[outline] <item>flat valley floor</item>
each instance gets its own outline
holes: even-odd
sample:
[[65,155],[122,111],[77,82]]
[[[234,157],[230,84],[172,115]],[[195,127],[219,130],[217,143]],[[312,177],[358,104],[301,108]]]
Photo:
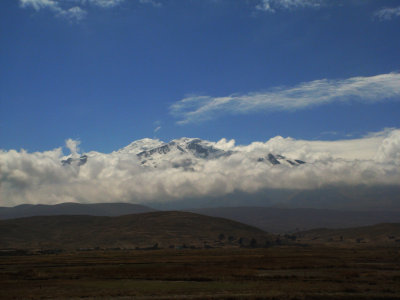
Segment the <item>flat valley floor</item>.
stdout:
[[150,250],[86,251],[52,254],[20,255],[0,255],[0,299],[400,299],[400,247],[369,247],[343,248],[328,246],[277,246],[264,249],[225,248],[217,249]]

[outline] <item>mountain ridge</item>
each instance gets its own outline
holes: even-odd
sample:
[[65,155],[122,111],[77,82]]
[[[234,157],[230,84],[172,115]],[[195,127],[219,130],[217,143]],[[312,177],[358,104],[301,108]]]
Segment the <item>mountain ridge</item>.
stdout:
[[24,204],[13,207],[0,207],[0,219],[12,219],[16,218],[37,216],[58,215],[81,215],[104,216],[118,216],[128,214],[151,212],[157,211],[158,210],[142,205],[122,202],[108,203],[87,203],[89,204],[81,203],[66,202],[52,205],[40,204]]
[[327,209],[303,208],[256,207],[250,207],[243,206],[239,207],[227,207],[203,208],[188,210],[189,211],[210,216],[226,218],[250,225],[275,234],[289,233],[325,227],[325,228],[338,229],[365,226],[371,226],[379,223],[400,222],[400,214],[395,211],[358,211]]
[[[193,138],[184,137],[172,140],[168,142],[164,142],[157,139],[146,138],[135,141],[124,147],[111,153],[115,155],[136,155],[140,166],[157,168],[161,166],[166,167],[181,168],[191,171],[195,171],[195,165],[204,160],[212,160],[231,156],[231,155],[241,152],[255,161],[262,163],[266,163],[272,166],[281,165],[290,166],[288,167],[297,166],[307,163],[297,158],[288,158],[280,154],[274,154],[270,152],[258,153],[254,153],[237,149],[233,150],[224,149],[217,144],[219,143],[212,142],[198,138]],[[74,164],[79,167],[85,164],[92,155],[96,155],[96,152],[83,154],[78,158],[76,154],[67,156],[61,161],[63,166]]]
[[177,246],[210,247],[218,246],[239,247],[250,243],[252,239],[263,245],[268,241],[272,241],[273,236],[257,228],[231,220],[206,216],[188,212],[168,211],[166,212],[154,212],[126,215],[114,217],[75,215],[40,216],[7,220],[0,220],[0,248],[29,249],[37,248],[46,249],[66,249],[93,248],[97,247],[106,248],[135,248],[139,247],[168,248]]
[[[230,207],[215,207],[180,209],[179,211],[191,212],[207,216],[224,218],[242,223],[259,228],[265,231],[278,234],[286,233],[290,233],[324,227],[334,229],[373,225],[378,223],[391,222],[400,222],[400,214],[396,211],[356,211],[332,209],[300,208],[264,207],[257,206],[234,206]],[[117,203],[95,203],[91,204],[69,203],[63,203],[52,205],[39,204],[39,205],[24,204],[13,207],[0,207],[0,220],[4,220],[37,216],[72,215],[107,216],[118,216],[160,211],[151,207],[136,204],[115,202]],[[171,208],[166,211],[175,210]]]

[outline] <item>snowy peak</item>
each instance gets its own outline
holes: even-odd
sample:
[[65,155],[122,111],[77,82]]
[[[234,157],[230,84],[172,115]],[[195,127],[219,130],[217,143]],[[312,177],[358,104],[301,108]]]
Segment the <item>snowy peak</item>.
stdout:
[[[113,152],[114,155],[126,155],[136,157],[142,167],[163,168],[181,168],[185,170],[196,170],[203,162],[211,160],[217,160],[224,157],[228,157],[232,155],[242,155],[256,162],[273,166],[280,166],[278,165],[293,167],[298,166],[306,162],[296,159],[290,159],[278,154],[274,154],[266,152],[260,155],[260,152],[256,153],[252,151],[248,152],[243,152],[240,147],[230,150],[226,150],[216,147],[216,143],[207,141],[197,138],[187,138],[185,137],[165,143],[157,139],[151,139],[147,138],[135,141],[120,150]],[[82,166],[88,161],[88,156],[83,155],[80,157],[70,157],[61,161],[63,166],[70,165]]]
[[167,154],[170,152],[180,155],[187,153],[199,158],[215,158],[223,155],[227,155],[229,152],[216,148],[210,142],[204,141],[200,139],[191,138],[184,138],[180,139],[174,140],[168,143],[162,144],[156,147],[139,152],[137,155],[140,159],[144,158],[148,158],[155,155],[160,155]]
[[145,151],[159,147],[165,143],[157,139],[144,138],[133,142],[127,146],[117,151],[118,153],[137,154],[141,152]]
[[183,139],[175,140],[171,141],[170,144],[175,145],[181,151],[187,153],[192,153],[195,157],[202,158],[207,158],[211,159],[229,155],[233,152],[229,151],[225,151],[221,149],[216,148],[213,143],[196,138],[181,138]]
[[224,156],[228,156],[233,153],[230,151],[225,151],[214,147],[213,143],[195,138],[182,138],[170,141],[169,143],[162,144],[157,147],[139,152],[137,155],[142,165],[157,167],[162,162],[169,162],[173,168],[182,167],[187,168],[195,162],[192,160],[207,159],[215,159]]
[[273,165],[280,165],[280,164],[293,166],[297,166],[303,164],[305,164],[305,162],[300,160],[295,159],[295,160],[288,159],[284,156],[280,155],[274,155],[270,153],[267,156],[258,158],[258,162],[268,162]]
[[144,158],[148,158],[154,155],[161,154],[166,154],[170,152],[171,150],[170,146],[168,144],[164,144],[157,147],[147,150],[142,151],[138,153],[137,154],[138,158],[142,159]]
[[87,155],[83,155],[78,158],[70,157],[61,161],[62,165],[64,166],[68,165],[72,165],[74,164],[78,166],[84,165],[87,161],[88,158]]

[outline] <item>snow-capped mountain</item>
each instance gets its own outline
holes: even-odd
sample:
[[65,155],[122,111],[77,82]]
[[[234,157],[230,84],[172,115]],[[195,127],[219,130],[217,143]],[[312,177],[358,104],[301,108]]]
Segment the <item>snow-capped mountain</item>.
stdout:
[[[112,153],[115,155],[134,155],[142,167],[147,167],[156,168],[161,167],[166,168],[170,167],[175,168],[182,168],[185,170],[195,170],[195,166],[200,163],[207,161],[227,158],[236,154],[242,154],[246,157],[258,163],[267,164],[271,166],[282,165],[291,166],[297,166],[305,163],[304,161],[296,159],[290,159],[280,154],[264,153],[260,153],[260,151],[244,151],[237,147],[232,150],[221,149],[217,143],[199,139],[200,138],[182,138],[173,140],[167,143],[161,141],[157,139],[144,138],[133,142],[127,146]],[[73,164],[79,166],[85,164],[88,159],[90,160],[90,154],[84,155],[78,158],[68,157],[62,161],[62,165],[69,165]]]
[[270,153],[267,156],[258,158],[259,163],[260,162],[267,161],[273,165],[286,164],[288,164],[294,166],[305,164],[305,162],[301,160],[296,159],[292,160],[288,159],[284,156],[280,155],[274,155]]
[[67,158],[66,159],[61,161],[61,162],[63,166],[67,165],[76,164],[78,166],[84,165],[87,161],[88,157],[87,155],[82,155],[79,157],[73,157],[71,156]]
[[161,164],[170,163],[172,167],[177,168],[181,167],[188,168],[196,163],[196,161],[203,160],[217,159],[218,158],[231,155],[233,151],[226,151],[217,148],[210,142],[199,139],[191,138],[181,138],[170,142],[162,144],[157,147],[139,152],[137,156],[143,166],[151,166],[156,167]]
[[137,140],[133,142],[127,146],[117,151],[117,153],[130,154],[137,154],[143,151],[145,151],[153,149],[161,146],[165,143],[157,139],[144,138],[144,139]]

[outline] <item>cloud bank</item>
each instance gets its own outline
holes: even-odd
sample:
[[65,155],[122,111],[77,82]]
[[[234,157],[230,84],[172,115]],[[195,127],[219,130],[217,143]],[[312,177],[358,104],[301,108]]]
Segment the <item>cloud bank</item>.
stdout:
[[[265,142],[255,142],[249,145],[235,145],[235,141],[223,139],[217,142],[207,142],[214,147],[227,151],[234,151],[234,154],[213,159],[198,159],[193,168],[173,167],[169,164],[160,164],[158,168],[144,167],[139,163],[135,151],[124,149],[110,153],[89,152],[85,161],[79,160],[79,143],[69,139],[66,144],[71,153],[66,156],[61,148],[48,151],[29,153],[25,151],[7,150],[0,150],[0,206],[10,206],[26,203],[54,204],[64,202],[132,202],[141,203],[170,201],[192,197],[221,196],[237,191],[253,193],[266,188],[311,189],[331,185],[345,186],[358,185],[400,185],[400,130],[389,129],[380,133],[358,139],[337,141],[314,141],[298,140],[291,138],[275,137]],[[308,163],[294,167],[283,165],[272,165],[258,161],[257,157],[264,156],[269,153],[282,154],[289,158],[303,160]],[[137,142],[144,150],[149,144],[160,145],[161,141],[146,139]],[[60,161],[72,157],[72,163],[63,165]],[[180,156],[177,160],[184,161],[192,157]]]
[[331,80],[325,79],[306,82],[300,84],[292,87],[277,87],[265,92],[260,92],[244,94],[235,94],[221,97],[205,96],[189,96],[171,105],[170,110],[171,114],[180,119],[177,123],[182,124],[205,121],[214,118],[220,114],[244,114],[265,111],[292,111],[335,102],[347,102],[356,101],[366,103],[373,103],[382,101],[388,99],[400,100],[400,73],[389,73],[368,77],[354,77],[342,80]]

